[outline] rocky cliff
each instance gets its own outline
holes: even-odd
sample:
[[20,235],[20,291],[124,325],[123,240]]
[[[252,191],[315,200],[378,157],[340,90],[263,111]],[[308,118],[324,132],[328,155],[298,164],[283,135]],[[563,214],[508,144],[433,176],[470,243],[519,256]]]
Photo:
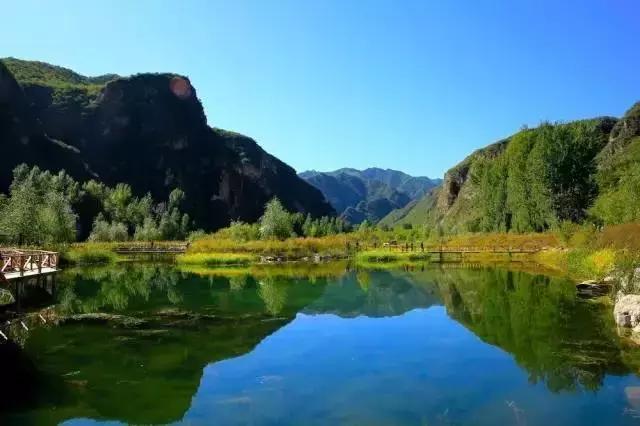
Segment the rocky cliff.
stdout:
[[291,167],[267,153],[251,138],[235,133],[209,127],[195,89],[187,77],[173,74],[141,74],[125,78],[112,75],[85,77],[66,69],[42,63],[8,59],[0,64],[0,133],[4,154],[1,159],[0,192],[7,189],[12,168],[23,162],[52,170],[64,169],[80,180],[94,177],[110,185],[120,182],[128,183],[140,195],[150,192],[155,199],[166,199],[171,189],[179,187],[186,193],[185,209],[199,227],[210,230],[224,226],[231,220],[255,221],[262,213],[264,204],[276,195],[287,208],[317,216],[334,214],[333,210],[318,190],[299,178]]

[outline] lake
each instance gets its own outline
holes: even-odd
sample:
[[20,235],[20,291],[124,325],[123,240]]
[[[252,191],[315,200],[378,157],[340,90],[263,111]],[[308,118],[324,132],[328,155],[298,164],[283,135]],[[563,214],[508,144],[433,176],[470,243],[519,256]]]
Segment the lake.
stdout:
[[131,263],[102,268],[70,269],[58,274],[56,289],[50,294],[40,287],[29,291],[40,306],[47,306],[49,296],[61,324],[30,327],[22,345],[0,343],[0,360],[7,378],[0,396],[1,424],[31,425],[156,424],[219,425],[630,425],[640,424],[640,351],[617,335],[610,308],[605,303],[577,298],[574,285],[561,278],[494,267],[428,266],[385,270],[354,270],[345,263],[240,269],[181,271],[171,264]]

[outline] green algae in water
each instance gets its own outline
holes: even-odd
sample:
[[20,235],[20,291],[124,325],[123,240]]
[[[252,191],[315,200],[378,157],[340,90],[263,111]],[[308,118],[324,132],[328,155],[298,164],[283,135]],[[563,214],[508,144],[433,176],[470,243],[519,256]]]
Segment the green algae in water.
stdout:
[[33,329],[23,349],[13,347],[11,354],[25,372],[21,403],[3,407],[2,424],[93,424],[100,421],[127,424],[341,424],[383,425],[466,424],[635,424],[638,405],[640,353],[618,337],[608,306],[578,299],[573,286],[560,279],[496,269],[431,269],[367,271],[334,270],[325,274],[273,270],[250,273],[236,270],[205,276],[182,272],[170,265],[132,264],[114,268],[71,269],[60,276],[56,297],[58,315],[69,319],[58,326]]

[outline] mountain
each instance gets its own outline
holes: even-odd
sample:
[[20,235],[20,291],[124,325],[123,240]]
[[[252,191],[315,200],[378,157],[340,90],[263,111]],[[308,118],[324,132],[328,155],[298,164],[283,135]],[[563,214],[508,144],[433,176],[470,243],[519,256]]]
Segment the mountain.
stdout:
[[124,182],[130,184],[138,196],[150,192],[155,199],[166,199],[171,190],[179,186],[186,194],[185,209],[198,227],[211,230],[227,225],[231,219],[254,221],[262,214],[264,204],[276,195],[287,208],[317,216],[335,214],[319,191],[298,177],[295,170],[265,151],[250,137],[209,126],[195,89],[187,77],[169,73],[145,74],[123,77],[112,74],[96,77],[85,77],[67,69],[39,62],[7,58],[0,61],[0,139],[4,153],[0,160],[0,192],[6,191],[10,183],[12,169],[22,162],[53,171],[64,169],[78,180],[96,178],[109,185]]
[[565,221],[580,222],[587,219],[597,224],[613,224],[640,220],[640,199],[637,195],[640,190],[640,103],[636,103],[621,119],[605,117],[562,123],[545,123],[534,129],[526,128],[503,140],[476,151],[446,173],[442,185],[403,209],[395,210],[380,221],[389,226],[409,224],[433,229],[439,227],[448,232],[487,231],[510,231],[521,232],[544,231]]
[[376,222],[393,210],[402,208],[412,201],[422,196],[429,190],[440,183],[440,179],[432,179],[425,177],[414,177],[399,171],[387,169],[371,168],[360,170],[349,168],[345,168],[330,172],[307,171],[299,174],[301,177],[321,191],[327,200],[343,218],[353,224],[358,224],[365,220]]

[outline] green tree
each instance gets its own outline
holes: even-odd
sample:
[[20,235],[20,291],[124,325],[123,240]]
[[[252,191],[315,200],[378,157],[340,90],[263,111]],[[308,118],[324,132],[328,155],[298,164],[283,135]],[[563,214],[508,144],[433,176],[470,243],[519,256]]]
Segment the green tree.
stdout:
[[0,205],[0,225],[8,240],[13,243],[22,244],[61,243],[75,241],[76,225],[76,216],[71,207],[71,201],[77,199],[79,186],[75,181],[63,172],[54,175],[47,171],[41,171],[38,167],[29,168],[25,165],[19,165],[14,171],[14,178],[10,188],[10,197],[3,196]]
[[158,228],[155,221],[150,217],[144,218],[143,225],[137,225],[135,231],[134,235],[134,239],[138,241],[156,241],[162,239],[162,234]]
[[125,224],[118,222],[110,222],[105,219],[101,212],[94,221],[92,231],[89,237],[90,241],[108,242],[113,241],[126,241],[129,237],[129,233]]
[[267,203],[265,207],[265,211],[263,215],[260,219],[260,234],[262,239],[278,239],[282,240],[291,237],[293,234],[293,226],[291,216],[287,210],[282,205],[278,198],[275,197]]
[[46,195],[44,200],[44,204],[39,211],[39,216],[44,236],[43,235],[44,242],[51,243],[61,243],[72,242],[76,240],[76,231],[77,215],[73,210],[69,202],[61,192],[53,192]]

